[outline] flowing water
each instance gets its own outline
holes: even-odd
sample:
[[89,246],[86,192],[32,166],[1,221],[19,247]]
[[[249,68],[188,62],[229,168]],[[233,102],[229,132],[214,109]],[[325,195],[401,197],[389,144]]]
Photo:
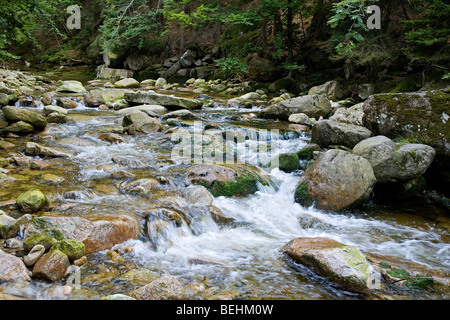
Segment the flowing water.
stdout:
[[[11,171],[18,180],[13,189],[2,192],[0,200],[5,201],[28,189],[31,184],[39,186],[53,201],[69,204],[63,214],[83,216],[124,213],[138,217],[142,227],[142,237],[116,246],[118,250],[130,247],[134,250],[121,254],[127,263],[121,266],[107,264],[103,282],[94,276],[99,269],[86,270],[82,275],[81,286],[65,299],[91,299],[114,293],[126,293],[137,286],[123,275],[131,269],[146,269],[157,275],[169,274],[178,277],[184,284],[195,283],[203,286],[203,292],[246,299],[359,299],[363,296],[340,290],[306,269],[295,264],[280,253],[280,248],[295,237],[326,237],[357,247],[360,251],[393,256],[415,262],[432,268],[450,271],[449,216],[438,208],[400,204],[396,206],[369,203],[358,210],[336,213],[303,207],[294,202],[294,192],[302,170],[287,174],[276,168],[266,172],[270,184],[260,186],[256,194],[240,198],[215,197],[213,205],[221,209],[224,214],[235,219],[234,223],[223,225],[216,224],[202,205],[190,204],[181,196],[185,188],[184,173],[190,165],[171,159],[172,142],[162,133],[139,136],[126,136],[126,142],[113,144],[98,139],[100,133],[109,132],[121,124],[122,116],[113,111],[92,110],[79,104],[79,108],[70,111],[69,116],[74,120],[64,124],[52,124],[48,130],[39,137],[53,147],[61,147],[73,154],[74,158],[53,160],[51,172],[63,177],[65,181],[56,185],[43,182],[38,174],[30,170]],[[279,122],[256,119],[247,120],[240,116],[257,110],[232,108],[224,105],[220,101],[213,106],[196,112],[205,123],[217,123],[222,129],[247,130],[280,129],[277,139],[279,153],[299,151],[309,141],[306,135],[284,129],[288,126]],[[124,181],[111,178],[111,170],[118,168],[111,159],[119,155],[141,161],[148,167],[129,170],[138,178],[154,178],[162,183],[152,194],[144,196],[126,193],[122,189]],[[153,224],[149,214],[163,208],[181,210],[192,217],[190,223],[177,224],[165,221],[161,224]],[[47,295],[49,284],[37,281],[23,289],[8,286],[7,293],[19,293],[33,299],[46,299],[56,297]],[[257,159],[258,151],[246,141],[247,159]],[[91,255],[91,266],[103,263],[105,252]],[[443,298],[432,293],[420,293],[425,298]],[[187,123],[187,130],[196,129]],[[22,138],[24,143],[31,138]]]

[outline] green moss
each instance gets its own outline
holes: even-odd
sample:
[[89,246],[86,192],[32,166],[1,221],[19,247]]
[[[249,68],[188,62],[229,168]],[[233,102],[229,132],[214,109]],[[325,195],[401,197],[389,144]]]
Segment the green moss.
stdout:
[[58,250],[64,253],[68,256],[70,260],[77,260],[84,256],[85,252],[85,244],[80,241],[73,240],[69,239],[64,239],[66,240],[61,240],[57,242],[51,247],[51,251],[56,250]]
[[56,239],[57,240],[62,240],[65,238],[63,232],[60,230],[56,228],[44,218],[38,218],[40,217],[33,219],[31,223],[39,230],[44,234],[48,235]]
[[299,183],[296,189],[294,196],[295,202],[300,204],[303,206],[311,206],[314,202],[313,198],[309,195],[308,188],[309,188],[307,182],[303,182]]
[[45,248],[47,250],[54,245],[57,241],[56,239],[51,236],[47,234],[38,234],[40,235],[36,235],[32,236],[24,241],[24,248],[26,251],[30,251],[35,245],[43,245]]
[[386,273],[395,278],[401,279],[402,280],[406,280],[406,283],[405,283],[408,288],[415,289],[426,289],[433,285],[434,283],[432,276],[428,274],[426,275],[421,275],[419,274],[415,276],[410,275],[405,269],[401,269],[393,268],[394,269],[387,270]]
[[309,160],[313,158],[313,152],[316,151],[320,151],[320,147],[317,145],[308,145],[303,148],[296,153],[299,159]]
[[285,172],[289,173],[293,171],[298,169],[299,165],[299,158],[296,153],[286,153],[278,156],[277,158],[279,169]]
[[259,190],[257,186],[258,180],[254,177],[248,174],[244,174],[236,179],[235,181],[229,181],[225,182],[215,181],[210,188],[209,186],[203,185],[208,188],[214,196],[223,196],[227,197],[238,196],[243,196],[254,193]]

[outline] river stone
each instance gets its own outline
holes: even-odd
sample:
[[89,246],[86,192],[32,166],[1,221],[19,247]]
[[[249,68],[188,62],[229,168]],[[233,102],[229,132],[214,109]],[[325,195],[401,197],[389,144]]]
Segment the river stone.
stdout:
[[359,142],[368,138],[372,135],[371,131],[364,127],[347,123],[339,122],[331,120],[320,120],[315,123],[312,130],[312,134],[311,141],[318,144],[323,147],[327,147],[331,145],[341,145],[345,146],[349,148],[353,148]]
[[144,112],[136,110],[124,116],[122,124],[125,131],[132,135],[141,134],[147,134],[152,133],[159,132],[163,131],[163,127],[160,122],[156,119],[149,116]]
[[360,103],[348,108],[338,108],[330,119],[334,121],[347,123],[360,126],[364,126],[363,122],[364,112],[363,107],[364,103]]
[[125,108],[116,112],[119,114],[121,114],[125,115],[130,113],[134,111],[141,111],[145,113],[151,117],[157,118],[161,115],[167,114],[168,110],[168,109],[160,105],[139,105],[141,106],[129,107]]
[[288,121],[296,124],[307,125],[305,126],[311,127],[315,124],[314,123],[306,114],[302,113],[297,113],[289,116]]
[[133,78],[124,78],[126,79],[122,79],[114,83],[114,86],[117,88],[136,88],[140,87],[140,85],[139,81],[138,81]]
[[118,156],[116,156],[111,159],[114,163],[134,169],[143,169],[148,168],[148,165],[147,165],[141,161],[136,159],[132,157]]
[[35,245],[30,251],[24,258],[24,262],[27,267],[30,267],[34,265],[46,251],[45,247],[42,245]]
[[57,99],[56,97],[56,102],[57,106],[67,109],[73,109],[77,108],[77,104],[74,100],[67,98],[62,97],[58,97]]
[[188,169],[186,173],[186,177],[185,181],[186,185],[197,184],[201,183],[207,186],[211,186],[214,182],[218,181],[223,182],[234,181],[238,176],[235,170],[227,167],[211,164],[202,164],[200,165],[194,166]]
[[17,134],[25,134],[34,132],[35,130],[34,126],[31,124],[23,121],[19,121],[14,123],[4,128],[5,133],[6,132],[9,132]]
[[450,127],[449,123],[450,119],[450,92],[441,90],[412,93],[376,94],[369,97],[365,102],[363,107],[364,113],[364,125],[368,128],[376,135],[382,135],[392,139],[400,137],[431,146],[436,149],[436,160],[445,165],[450,162]]
[[168,275],[155,280],[148,284],[129,293],[130,296],[138,300],[182,300],[184,297],[184,289],[180,282],[175,277]]
[[140,104],[157,105],[161,105],[167,107],[173,107],[183,109],[195,109],[201,107],[201,103],[193,99],[182,98],[178,97],[161,94],[156,93],[152,91],[140,91],[138,92],[134,92],[126,93],[124,97],[126,101],[132,104]]
[[183,110],[178,110],[164,114],[161,118],[162,119],[176,118],[180,118],[186,120],[197,119],[198,117],[190,111],[189,110],[181,109]]
[[281,101],[266,108],[265,108],[259,112],[259,116],[263,118],[271,118],[283,120],[288,120],[292,114],[303,113],[312,118],[326,117],[331,111],[331,104],[325,95],[307,95]]
[[376,182],[376,179],[371,165],[365,158],[354,155],[346,151],[335,149],[328,151],[310,166],[306,170],[299,182],[295,194],[295,201],[304,206],[310,206],[314,204],[316,208],[327,210],[340,210],[359,205],[368,199]]
[[37,234],[54,234],[58,235],[62,238],[75,240],[83,242],[85,246],[85,254],[88,254],[104,250],[109,249],[116,245],[131,239],[136,239],[140,234],[140,229],[139,222],[135,219],[127,215],[119,215],[112,217],[92,218],[90,220],[80,217],[54,216],[46,216],[34,218],[31,222],[26,225],[24,232],[24,237],[25,241],[30,237]]
[[57,113],[67,115],[68,113],[67,109],[58,106],[52,105],[45,105],[43,111],[44,115],[49,115],[56,112]]
[[365,292],[370,287],[371,277],[370,267],[364,255],[355,247],[343,244],[328,238],[305,238],[301,237],[290,241],[282,248],[282,252],[290,256],[296,262],[310,268],[318,274],[342,286],[346,290],[360,292]]
[[45,147],[33,142],[28,142],[25,147],[25,153],[28,155],[32,156],[49,157],[55,157],[53,158],[61,157],[66,158],[71,156],[70,154],[53,148]]
[[86,91],[81,82],[73,80],[69,80],[67,81],[63,81],[62,85],[57,88],[56,91],[58,92],[77,93],[85,93]]
[[6,282],[27,281],[31,281],[30,277],[29,272],[22,260],[14,255],[8,254],[0,250],[0,283]]
[[421,144],[397,143],[384,136],[376,136],[362,141],[353,148],[353,154],[363,157],[369,161],[373,168],[378,183],[388,183],[408,181],[416,178],[424,174],[433,161],[436,153],[432,147]]
[[331,100],[336,101],[340,100],[343,96],[343,94],[342,89],[337,81],[330,81],[318,86],[316,86],[311,88],[308,93],[309,95],[324,94]]
[[36,212],[41,210],[48,209],[50,205],[50,203],[46,196],[38,189],[32,189],[23,193],[18,197],[16,201],[19,208],[22,212]]
[[71,261],[74,261],[79,259],[85,255],[85,246],[82,242],[74,240],[68,239],[63,239],[65,240],[60,240],[58,241],[52,246],[50,251],[57,250],[58,250],[66,254]]
[[276,157],[276,163],[278,163],[278,168],[282,171],[289,173],[294,171],[298,169],[299,165],[299,159],[296,153],[283,153]]
[[33,276],[39,278],[54,282],[63,279],[66,275],[67,270],[70,266],[70,261],[66,254],[58,250],[53,250],[45,254],[34,264],[33,271]]
[[43,246],[46,250],[50,249],[57,241],[55,238],[50,235],[46,234],[39,234],[28,237],[24,242],[24,248],[26,252],[31,251],[34,247],[39,245]]
[[18,232],[20,227],[18,221],[15,219],[9,216],[4,214],[0,214],[0,238],[2,238],[6,239],[15,237]]
[[17,107],[11,106],[7,106],[2,108],[3,116],[10,122],[15,122],[22,121],[30,124],[37,129],[42,129],[46,127],[47,123],[46,118],[42,115],[33,110]]
[[210,205],[212,204],[214,199],[210,192],[204,187],[202,186],[188,186],[184,191],[184,196],[188,203],[195,204],[206,205]]
[[1,93],[0,91],[0,104],[1,106],[5,106],[9,104],[9,95],[5,93]]
[[141,179],[127,183],[122,187],[124,191],[129,193],[146,194],[152,191],[155,187],[159,185],[159,182],[155,179],[150,179],[152,178],[148,179]]
[[67,123],[68,121],[68,119],[66,115],[59,113],[55,112],[48,115],[47,119],[48,123]]
[[137,300],[127,295],[121,294],[114,294],[112,295],[105,296],[99,299],[100,300]]
[[167,83],[166,79],[159,77],[161,78],[159,78],[155,81],[154,85],[159,88],[163,88]]

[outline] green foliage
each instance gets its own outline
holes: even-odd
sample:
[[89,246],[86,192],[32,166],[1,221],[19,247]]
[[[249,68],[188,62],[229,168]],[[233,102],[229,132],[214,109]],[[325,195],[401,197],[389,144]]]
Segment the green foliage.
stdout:
[[248,72],[248,68],[247,65],[243,59],[241,59],[234,57],[224,57],[226,58],[222,58],[215,60],[215,61],[218,67],[219,67],[224,71],[228,72],[232,74],[236,77],[241,78]]

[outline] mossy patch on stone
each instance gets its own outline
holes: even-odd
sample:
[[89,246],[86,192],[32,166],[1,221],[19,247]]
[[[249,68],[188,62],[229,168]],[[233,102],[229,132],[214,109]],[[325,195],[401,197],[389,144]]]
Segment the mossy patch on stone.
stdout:
[[294,196],[295,202],[300,204],[303,206],[311,206],[314,202],[313,198],[309,195],[308,190],[308,183],[306,182],[300,182],[297,186]]
[[54,245],[57,241],[55,238],[47,234],[39,234],[30,237],[24,241],[24,248],[26,251],[30,251],[35,245],[43,245],[46,250],[47,250]]
[[22,212],[35,212],[49,207],[50,203],[46,196],[38,189],[31,189],[21,194],[16,200],[19,207]]
[[66,240],[61,240],[56,242],[51,248],[51,252],[53,250],[58,250],[66,254],[69,258],[72,261],[80,259],[81,257],[85,255],[85,246],[83,242],[69,239],[64,239]]
[[238,177],[237,177],[235,181],[225,181],[227,182],[215,181],[210,187],[203,185],[210,190],[213,195],[217,197],[220,196],[230,197],[235,196],[237,197],[244,196],[255,193],[258,189],[257,185],[258,181],[256,178],[248,174],[244,174]]

